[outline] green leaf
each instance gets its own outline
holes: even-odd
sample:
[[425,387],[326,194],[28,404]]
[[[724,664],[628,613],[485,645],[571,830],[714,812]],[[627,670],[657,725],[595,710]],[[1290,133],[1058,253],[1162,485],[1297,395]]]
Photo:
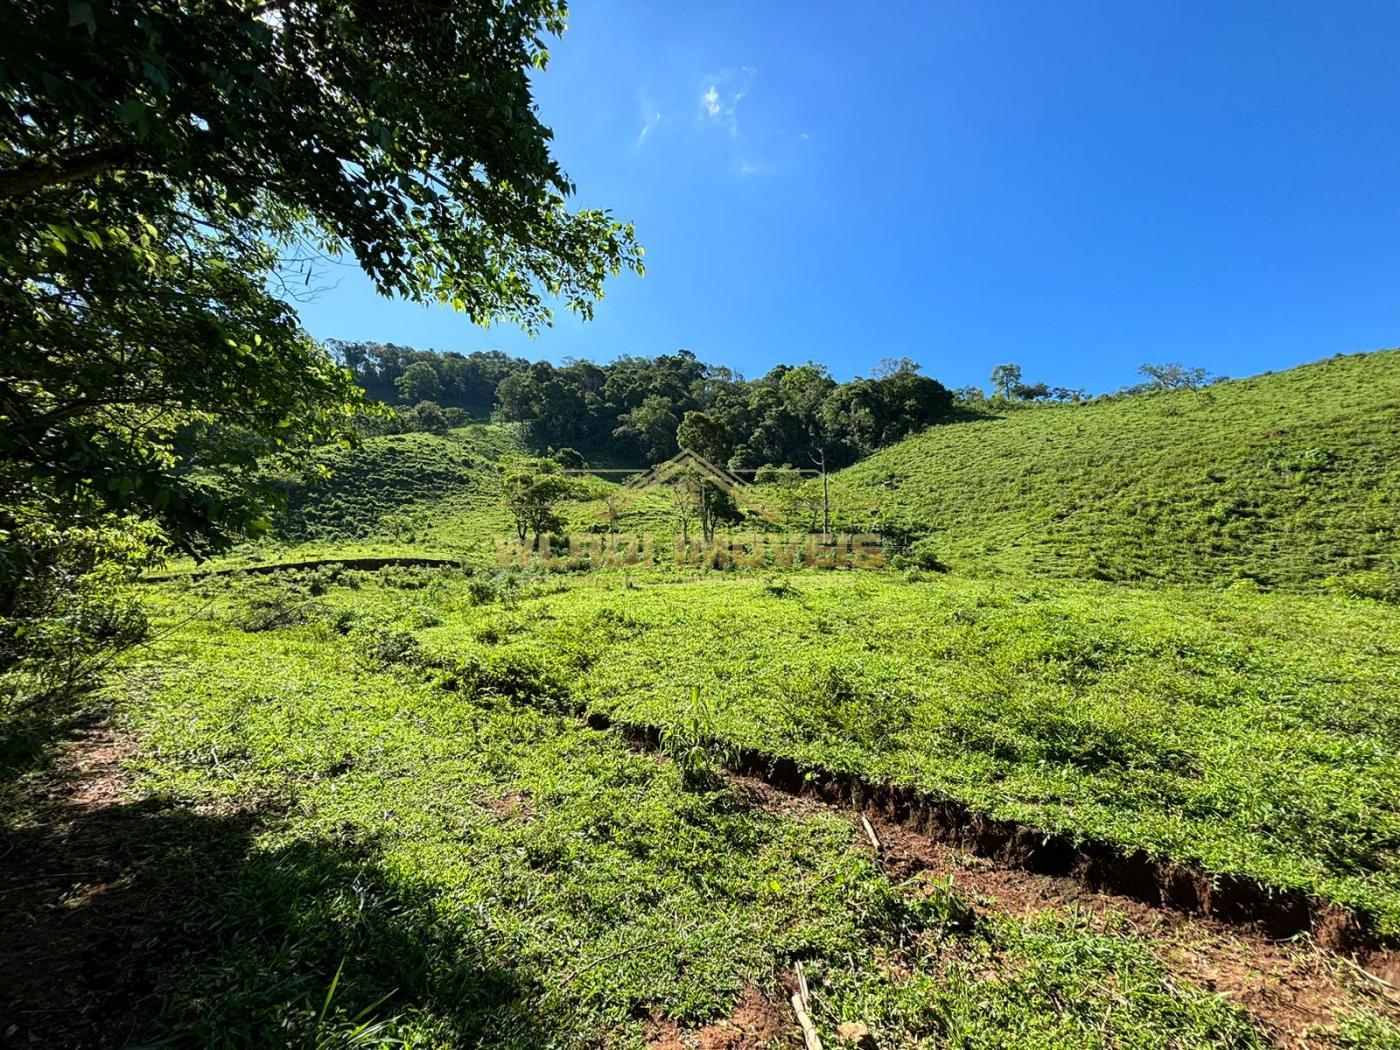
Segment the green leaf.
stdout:
[[142,66],[144,75],[153,83],[164,92],[170,91],[170,85],[168,80],[160,68],[149,60],[143,62]]
[[91,5],[85,0],[70,0],[68,5],[69,13],[69,27],[85,26],[91,36],[95,35],[97,27]]

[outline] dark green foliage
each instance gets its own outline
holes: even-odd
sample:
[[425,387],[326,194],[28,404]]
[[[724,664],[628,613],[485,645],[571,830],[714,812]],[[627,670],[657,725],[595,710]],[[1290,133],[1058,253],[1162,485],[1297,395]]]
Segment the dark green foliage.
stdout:
[[156,529],[146,524],[93,514],[91,524],[79,526],[41,516],[30,506],[14,508],[11,530],[0,544],[0,721],[11,717],[19,710],[53,701],[66,701],[95,684],[112,651],[126,649],[146,636],[147,613],[130,590],[136,575],[159,559]]
[[[509,357],[499,351],[479,351],[466,354],[414,349],[393,344],[331,340],[329,345],[336,358],[346,365],[369,395],[382,401],[408,400],[401,381],[413,369],[421,378],[425,369],[433,374],[437,393],[432,399],[449,408],[460,408],[478,417],[489,416],[496,404],[496,388],[506,377],[529,366],[526,360]],[[424,377],[416,382],[432,386]]]
[[547,62],[544,40],[564,30],[564,9],[550,0],[508,4],[443,3],[430,12],[416,5],[358,5],[336,0],[312,0],[266,5],[230,1],[177,6],[149,0],[94,0],[60,5],[35,0],[5,4],[0,39],[10,156],[0,176],[0,199],[30,201],[80,181],[105,180],[107,185],[148,172],[211,220],[262,209],[277,229],[304,223],[328,246],[348,250],[384,293],[454,304],[477,322],[509,317],[532,327],[548,318],[544,298],[553,293],[586,314],[607,273],[638,263],[630,231],[597,212],[568,213],[562,203],[573,187],[549,154],[550,131],[536,119],[529,76]]
[[749,468],[781,463],[810,464],[813,454],[825,450],[834,465],[844,464],[952,415],[952,395],[937,381],[917,374],[917,365],[907,361],[876,378],[837,384],[817,365],[779,366],[760,379],[747,382],[726,368],[703,364],[688,350],[651,359],[626,355],[602,366],[584,360],[560,368],[544,361],[511,373],[495,389],[501,419],[524,423],[528,440],[537,448],[564,445],[587,450],[592,458],[629,464],[660,462],[686,446],[721,465]]
[[442,388],[435,371],[428,363],[420,361],[412,364],[394,381],[401,401],[410,404],[428,401],[436,402],[442,396]]
[[502,467],[505,506],[515,524],[518,539],[523,543],[529,537],[538,542],[545,533],[558,533],[565,525],[557,510],[557,505],[574,490],[570,479],[564,475],[558,463],[548,458],[516,460]]

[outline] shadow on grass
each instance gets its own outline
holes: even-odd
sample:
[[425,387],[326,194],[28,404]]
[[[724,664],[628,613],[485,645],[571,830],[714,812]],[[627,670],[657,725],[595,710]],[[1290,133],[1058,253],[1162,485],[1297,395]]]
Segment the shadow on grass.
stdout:
[[256,845],[256,834],[272,817],[246,812],[215,816],[161,801],[96,805],[69,801],[35,810],[36,824],[0,835],[0,1044],[48,1046],[370,1046],[406,1027],[437,1044],[537,1047],[564,1022],[542,1014],[540,990],[528,977],[499,962],[478,934],[440,916],[430,893],[396,885],[362,844],[300,841],[267,850]]
[[26,776],[48,767],[58,746],[79,732],[102,721],[102,713],[84,710],[80,712],[56,711],[52,705],[41,705],[16,714],[0,714],[0,793],[19,790],[18,785]]

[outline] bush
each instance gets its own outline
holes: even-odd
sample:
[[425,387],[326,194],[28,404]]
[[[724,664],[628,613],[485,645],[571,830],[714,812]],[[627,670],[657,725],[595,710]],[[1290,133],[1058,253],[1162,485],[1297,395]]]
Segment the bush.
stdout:
[[380,627],[367,626],[357,631],[358,650],[373,663],[381,665],[404,664],[417,664],[421,658],[420,643],[414,635],[406,631],[398,631]]
[[723,768],[734,760],[734,748],[723,741],[713,709],[703,698],[698,687],[692,687],[688,704],[683,715],[674,722],[662,727],[660,739],[661,749],[672,761],[680,773],[684,786],[691,790],[707,789],[716,786]]
[[147,634],[148,620],[130,588],[139,572],[161,559],[160,534],[154,525],[109,516],[87,525],[67,525],[22,509],[1,523],[12,526],[0,532],[0,709],[17,710],[51,700],[70,699],[92,686],[111,655],[138,643]]
[[905,549],[891,559],[892,567],[903,569],[912,569],[942,573],[949,571],[948,566],[938,557],[932,538],[926,537],[909,544]]

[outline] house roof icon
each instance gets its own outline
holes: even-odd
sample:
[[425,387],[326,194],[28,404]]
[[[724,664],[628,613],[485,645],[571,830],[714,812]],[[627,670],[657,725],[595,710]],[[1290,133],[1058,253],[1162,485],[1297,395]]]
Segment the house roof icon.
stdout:
[[740,489],[748,488],[750,484],[728,469],[720,467],[691,449],[685,448],[668,460],[628,480],[625,487],[639,491],[643,491],[661,486],[686,470],[693,470],[703,478],[714,483],[737,497]]
[[740,507],[754,516],[771,521],[780,520],[777,512],[757,498],[762,491],[736,473],[720,466],[691,449],[685,448],[674,456],[662,463],[629,478],[620,488],[625,499],[613,505],[612,511],[615,515],[645,492],[657,490],[687,473],[712,483],[730,495]]

